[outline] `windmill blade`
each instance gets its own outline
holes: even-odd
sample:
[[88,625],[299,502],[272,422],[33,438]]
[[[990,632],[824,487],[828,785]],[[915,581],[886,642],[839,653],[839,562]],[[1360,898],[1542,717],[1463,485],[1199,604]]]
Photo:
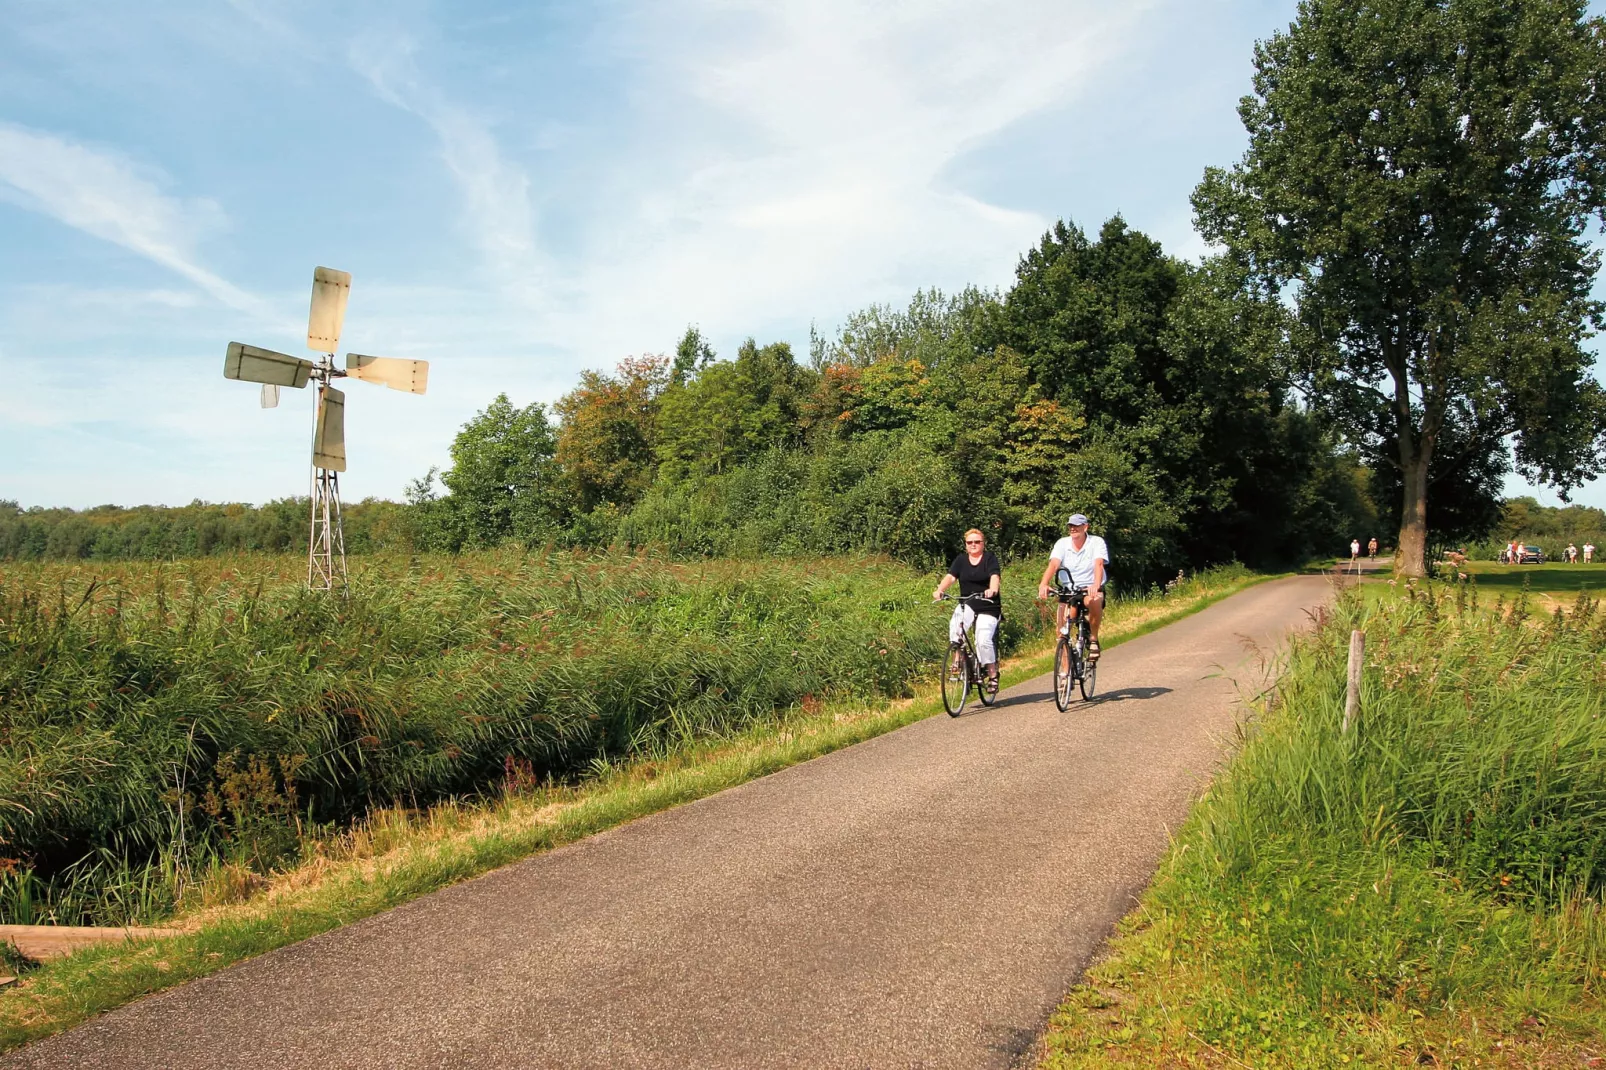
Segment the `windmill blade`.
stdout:
[[264,383],[261,388],[260,404],[263,409],[275,408],[278,406],[280,398],[280,389],[279,385]]
[[300,358],[232,341],[227,347],[224,374],[225,378],[299,388],[304,388],[314,367],[313,363]]
[[315,268],[308,327],[307,346],[318,352],[333,354],[337,350],[350,289],[351,275],[346,272],[319,266]]
[[369,356],[347,353],[346,364],[348,377],[359,379],[366,382],[379,383],[392,389],[421,395],[426,392],[429,366],[427,361]]
[[313,451],[313,465],[318,468],[339,472],[346,471],[346,459],[344,435],[344,393],[334,388],[326,386],[321,392],[315,432]]

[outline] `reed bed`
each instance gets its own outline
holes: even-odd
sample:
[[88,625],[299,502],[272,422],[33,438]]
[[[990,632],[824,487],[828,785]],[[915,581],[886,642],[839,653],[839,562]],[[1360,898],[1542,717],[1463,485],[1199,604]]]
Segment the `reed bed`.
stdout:
[[[1346,595],[1314,634],[1294,644],[1277,696],[1244,730],[1243,748],[1196,808],[1139,910],[1125,923],[1112,955],[1064,1005],[1047,1044],[1046,1066],[1244,1065],[1281,1067],[1432,1065],[1559,1066],[1606,1055],[1606,912],[1606,721],[1600,716],[1606,691],[1606,616],[1586,592],[1565,611],[1535,615],[1527,596],[1481,598],[1475,584],[1403,584],[1381,599]],[[1349,630],[1359,627],[1368,635],[1360,720],[1346,733],[1341,730]]]
[[[648,555],[495,552],[463,557],[363,558],[348,599],[306,593],[299,560],[258,555],[174,564],[5,566],[0,576],[0,918],[7,922],[118,923],[164,917],[195,881],[227,870],[243,881],[293,862],[304,843],[381,807],[421,808],[440,800],[572,780],[622,758],[647,757],[728,735],[835,696],[897,697],[940,658],[946,639],[928,595],[934,578],[885,559],[671,562]],[[1007,608],[1006,647],[1037,625],[1019,586]]]

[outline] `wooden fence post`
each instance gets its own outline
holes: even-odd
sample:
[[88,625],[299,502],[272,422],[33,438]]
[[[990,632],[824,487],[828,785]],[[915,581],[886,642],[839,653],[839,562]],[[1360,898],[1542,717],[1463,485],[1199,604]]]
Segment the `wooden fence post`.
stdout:
[[1352,723],[1357,717],[1359,712],[1360,692],[1365,643],[1365,632],[1356,628],[1351,632],[1349,651],[1346,699],[1341,732],[1347,733]]

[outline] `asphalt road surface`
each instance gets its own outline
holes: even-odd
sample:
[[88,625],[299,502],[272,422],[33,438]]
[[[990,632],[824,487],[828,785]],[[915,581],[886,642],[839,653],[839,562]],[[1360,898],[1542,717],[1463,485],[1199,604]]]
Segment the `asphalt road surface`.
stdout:
[[1264,687],[1267,659],[1332,591],[1325,578],[1297,577],[1260,585],[1176,624],[1108,651],[1100,667],[1101,699],[1057,712],[1047,676],[1005,691],[997,708],[934,718],[694,803],[648,817],[120,1009],[10,1055],[5,1066],[53,1068],[519,1068],[1010,1067],[1030,1058],[1045,1021],[1149,879],[1188,803],[1223,757],[1242,698]]

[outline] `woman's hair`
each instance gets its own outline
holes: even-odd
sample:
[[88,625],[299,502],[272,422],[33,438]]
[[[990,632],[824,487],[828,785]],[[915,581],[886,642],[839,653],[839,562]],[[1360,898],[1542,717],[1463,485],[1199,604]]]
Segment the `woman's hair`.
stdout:
[[980,538],[985,542],[985,536],[983,532],[978,529],[973,528],[964,532],[963,538],[967,539],[973,536]]

